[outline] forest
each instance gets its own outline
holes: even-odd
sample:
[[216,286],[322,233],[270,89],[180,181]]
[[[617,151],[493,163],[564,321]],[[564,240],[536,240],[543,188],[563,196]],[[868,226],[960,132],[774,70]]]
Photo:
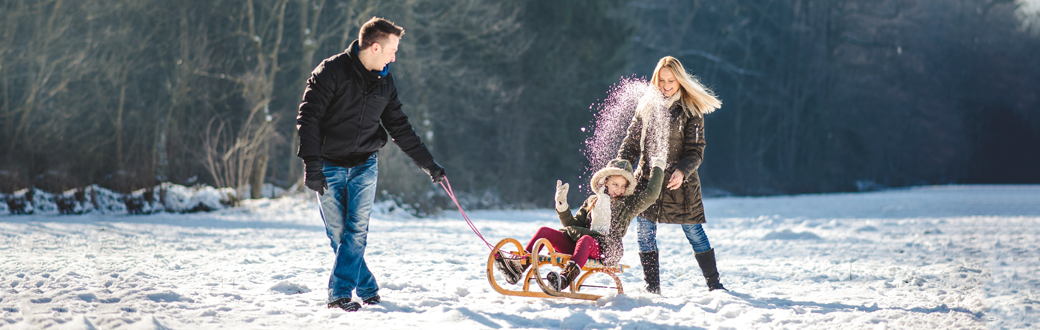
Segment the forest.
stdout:
[[[235,188],[239,199],[259,197],[264,184],[300,191],[302,162],[297,156],[296,115],[306,80],[319,61],[343,51],[356,37],[359,25],[373,16],[384,17],[405,28],[396,62],[391,65],[409,119],[469,207],[548,207],[556,179],[581,184],[591,173],[585,142],[592,134],[596,112],[612,87],[625,77],[648,77],[661,56],[675,56],[723,101],[722,109],[706,116],[707,147],[700,175],[707,196],[747,196],[859,191],[932,184],[1040,184],[1040,22],[1035,11],[1024,10],[1026,3],[1012,0],[621,0],[568,1],[414,0],[0,0],[0,194],[31,188],[59,192],[95,184],[124,194],[164,183]],[[419,214],[435,212],[450,203],[418,168],[391,142],[380,151],[379,199],[394,199]]]

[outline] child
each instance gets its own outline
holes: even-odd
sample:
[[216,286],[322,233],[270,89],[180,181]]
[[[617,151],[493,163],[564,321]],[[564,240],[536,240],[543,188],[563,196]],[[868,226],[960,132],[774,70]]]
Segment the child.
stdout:
[[[576,214],[572,215],[566,200],[569,184],[562,184],[558,180],[556,195],[556,209],[564,228],[560,230],[545,227],[541,227],[524,249],[530,253],[536,253],[540,251],[531,251],[536,241],[542,238],[547,238],[557,252],[573,255],[560,275],[552,271],[546,276],[550,286],[558,292],[567,287],[578,275],[589,258],[600,259],[606,265],[616,265],[623,255],[622,239],[634,217],[642,212],[656,201],[659,196],[663,180],[663,169],[666,165],[662,159],[653,158],[651,162],[653,168],[647,187],[635,195],[635,180],[631,165],[628,161],[619,159],[612,160],[608,165],[593,175],[591,185],[595,194],[587,198]],[[498,257],[495,261],[496,267],[503,273],[510,284],[516,284],[527,269],[526,259],[517,260]],[[608,203],[598,203],[606,199]]]

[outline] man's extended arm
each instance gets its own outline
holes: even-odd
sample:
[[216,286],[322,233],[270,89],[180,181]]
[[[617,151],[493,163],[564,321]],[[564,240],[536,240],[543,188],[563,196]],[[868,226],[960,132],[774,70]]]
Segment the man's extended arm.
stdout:
[[395,143],[423,170],[429,175],[433,181],[439,183],[445,176],[444,168],[435,162],[432,155],[421,140],[408,120],[407,116],[402,110],[402,103],[398,100],[398,95],[396,89],[392,92],[390,100],[381,117],[381,123]]

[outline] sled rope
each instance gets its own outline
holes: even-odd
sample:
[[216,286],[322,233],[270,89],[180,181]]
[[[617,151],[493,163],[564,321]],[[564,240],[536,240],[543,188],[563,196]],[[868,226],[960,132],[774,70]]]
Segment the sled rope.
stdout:
[[487,245],[489,249],[494,250],[494,248],[480,233],[470,219],[463,210],[460,205],[452,189],[449,181],[445,175],[443,181],[439,183],[458,208],[463,217],[473,232]]

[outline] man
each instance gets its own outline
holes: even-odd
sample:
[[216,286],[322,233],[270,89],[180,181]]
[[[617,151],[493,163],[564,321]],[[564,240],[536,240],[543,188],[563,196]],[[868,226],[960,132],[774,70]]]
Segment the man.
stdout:
[[379,304],[378,286],[363,257],[367,242],[368,222],[375,196],[377,176],[377,152],[388,140],[387,131],[398,146],[438,184],[445,176],[444,169],[435,162],[432,155],[415,132],[404,113],[388,64],[395,61],[395,55],[404,29],[385,19],[373,17],[361,27],[358,40],[354,41],[346,51],[326,59],[315,68],[307,82],[297,120],[300,142],[298,155],[305,161],[305,186],[317,192],[322,216],[335,256],[329,287],[328,308],[340,308],[349,312],[360,310],[361,304],[351,300],[353,291],[367,304]]

